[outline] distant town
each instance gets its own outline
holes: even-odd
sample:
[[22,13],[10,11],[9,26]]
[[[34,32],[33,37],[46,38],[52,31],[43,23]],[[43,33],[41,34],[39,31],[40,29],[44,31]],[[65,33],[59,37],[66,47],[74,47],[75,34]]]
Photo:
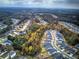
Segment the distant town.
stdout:
[[12,8],[1,8],[0,11],[0,59],[79,59],[79,10],[65,10],[57,9],[59,10],[51,9],[35,9],[27,8],[29,9]]

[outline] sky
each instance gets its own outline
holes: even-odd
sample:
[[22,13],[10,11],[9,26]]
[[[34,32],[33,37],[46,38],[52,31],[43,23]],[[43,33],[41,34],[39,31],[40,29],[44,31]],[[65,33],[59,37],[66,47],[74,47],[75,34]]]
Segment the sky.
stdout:
[[79,0],[0,0],[0,7],[26,7],[39,8],[69,8],[72,9],[70,8],[75,9],[79,9]]

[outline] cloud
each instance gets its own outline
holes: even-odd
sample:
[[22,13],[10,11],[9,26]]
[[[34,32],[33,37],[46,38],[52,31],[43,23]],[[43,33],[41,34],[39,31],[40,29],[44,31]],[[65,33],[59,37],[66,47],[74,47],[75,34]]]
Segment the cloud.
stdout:
[[0,6],[4,7],[8,7],[6,6],[11,7],[13,6],[14,7],[33,7],[46,8],[79,8],[78,6],[79,4],[79,0],[0,0]]
[[79,3],[79,0],[67,0],[68,3]]

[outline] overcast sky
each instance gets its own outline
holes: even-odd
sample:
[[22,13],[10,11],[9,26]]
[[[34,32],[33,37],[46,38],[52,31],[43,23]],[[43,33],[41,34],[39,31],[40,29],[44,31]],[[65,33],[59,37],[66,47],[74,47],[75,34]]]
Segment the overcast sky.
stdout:
[[39,8],[70,8],[79,9],[79,0],[0,0],[0,7],[26,7]]

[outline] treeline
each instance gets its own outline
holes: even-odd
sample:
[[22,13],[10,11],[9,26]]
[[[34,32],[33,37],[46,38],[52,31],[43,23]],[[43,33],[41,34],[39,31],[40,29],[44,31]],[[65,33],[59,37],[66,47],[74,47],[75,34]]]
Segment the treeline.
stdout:
[[[47,26],[42,26],[35,24],[33,24],[33,26],[31,26],[27,32],[27,34],[23,35],[15,36],[17,37],[8,36],[8,39],[12,41],[13,42],[12,46],[13,46],[15,50],[17,50],[22,51],[20,52],[24,55],[29,55],[33,56],[39,53],[41,50],[40,42],[41,42],[44,31],[47,29]],[[36,26],[34,26],[34,25],[35,25]]]
[[60,31],[64,36],[64,37],[69,45],[76,46],[74,45],[79,44],[79,34],[74,33],[65,28],[64,29]]

